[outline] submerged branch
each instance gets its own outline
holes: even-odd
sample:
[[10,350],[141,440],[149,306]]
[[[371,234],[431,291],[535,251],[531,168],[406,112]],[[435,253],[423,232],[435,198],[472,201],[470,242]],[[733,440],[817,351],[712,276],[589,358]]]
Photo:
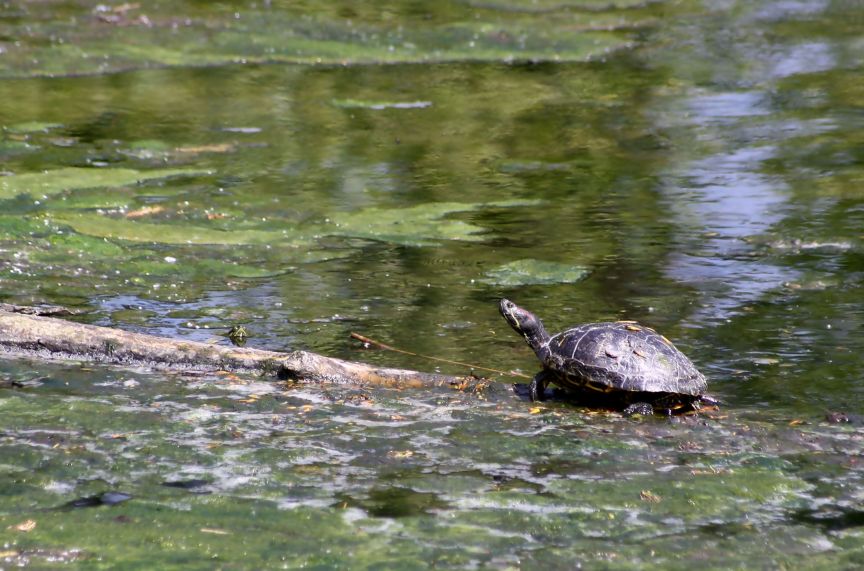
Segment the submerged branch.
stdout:
[[198,342],[177,340],[40,316],[37,308],[32,312],[24,312],[17,306],[0,306],[0,351],[12,356],[64,359],[131,366],[145,366],[163,370],[213,372],[222,370],[243,373],[269,374],[281,379],[399,388],[423,388],[446,387],[465,391],[482,392],[492,384],[487,380],[375,366],[328,357],[307,351],[277,352],[246,348],[216,346]]
[[391,346],[354,332],[349,335],[367,345],[375,346],[387,350],[411,356],[472,369],[495,373],[501,375],[506,375],[530,379],[530,376],[514,371],[505,371],[458,361],[420,354]]

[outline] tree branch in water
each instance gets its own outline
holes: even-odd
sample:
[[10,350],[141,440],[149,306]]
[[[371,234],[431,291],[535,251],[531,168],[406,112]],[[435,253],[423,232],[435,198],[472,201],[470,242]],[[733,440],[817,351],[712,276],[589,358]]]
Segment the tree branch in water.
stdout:
[[279,379],[399,388],[432,388],[443,387],[472,392],[481,392],[494,385],[488,380],[382,367],[328,357],[307,351],[277,352],[249,348],[225,347],[190,341],[185,341],[72,322],[39,314],[58,314],[54,307],[44,312],[39,308],[1,304],[0,309],[0,350],[11,356],[72,360],[132,366],[144,366],[162,370],[208,372],[225,371],[272,375]]

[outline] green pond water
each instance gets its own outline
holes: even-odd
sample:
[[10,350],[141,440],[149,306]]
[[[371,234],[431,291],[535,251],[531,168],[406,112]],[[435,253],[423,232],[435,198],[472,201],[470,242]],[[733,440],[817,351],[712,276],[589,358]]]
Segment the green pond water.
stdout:
[[186,339],[224,343],[228,327],[244,324],[251,336],[247,345],[274,350],[304,349],[364,362],[457,374],[466,370],[396,353],[364,349],[348,336],[354,331],[413,352],[531,375],[539,368],[531,351],[497,313],[503,295],[540,314],[551,331],[594,320],[634,319],[658,329],[693,359],[724,406],[718,415],[682,419],[628,418],[556,399],[533,405],[510,389],[516,378],[500,374],[488,395],[276,382],[256,377],[174,375],[77,363],[0,359],[0,568],[85,569],[860,569],[864,558],[864,6],[844,0],[724,2],[534,0],[342,2],[259,1],[110,3],[50,1],[0,3],[0,302],[63,305],[84,311],[78,321]]

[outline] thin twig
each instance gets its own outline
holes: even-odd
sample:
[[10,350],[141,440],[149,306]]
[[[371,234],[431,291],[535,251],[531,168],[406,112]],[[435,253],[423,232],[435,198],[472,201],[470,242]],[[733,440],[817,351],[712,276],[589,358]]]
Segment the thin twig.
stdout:
[[364,343],[376,346],[383,349],[425,359],[446,363],[459,366],[491,372],[503,375],[507,375],[525,378],[531,378],[530,376],[513,371],[505,371],[442,358],[424,355],[401,349],[385,344],[354,332],[349,336]]

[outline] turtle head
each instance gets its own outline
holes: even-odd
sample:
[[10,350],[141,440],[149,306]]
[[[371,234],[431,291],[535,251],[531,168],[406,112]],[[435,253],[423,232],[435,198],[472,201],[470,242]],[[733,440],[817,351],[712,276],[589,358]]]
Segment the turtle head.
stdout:
[[540,346],[548,340],[548,335],[541,321],[532,313],[518,306],[514,303],[506,298],[502,298],[499,305],[500,313],[516,332],[524,336],[535,351],[539,350]]

